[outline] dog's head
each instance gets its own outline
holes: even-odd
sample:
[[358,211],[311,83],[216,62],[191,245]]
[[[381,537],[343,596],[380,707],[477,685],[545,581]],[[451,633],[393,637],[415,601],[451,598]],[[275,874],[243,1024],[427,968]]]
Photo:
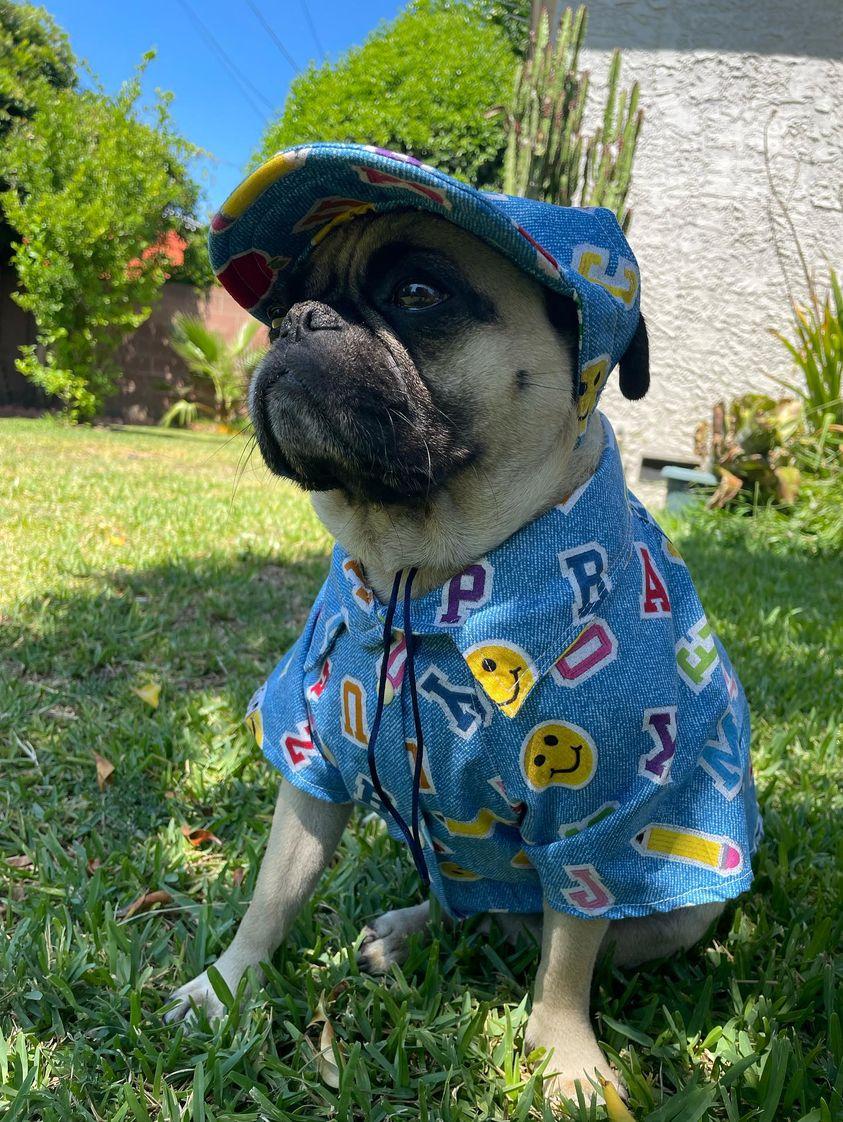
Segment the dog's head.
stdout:
[[[550,462],[558,465],[571,453],[577,438],[577,317],[574,302],[541,285],[479,239],[436,216],[410,211],[359,218],[333,231],[299,268],[289,288],[291,307],[274,321],[269,352],[254,377],[249,403],[260,449],[270,469],[312,491],[337,491],[350,503],[420,508],[470,475],[475,488],[522,488]],[[621,366],[621,387],[628,396],[642,396],[647,384],[646,338],[642,325]]]
[[[361,217],[336,227],[301,264],[288,285],[289,308],[274,320],[270,350],[254,377],[249,403],[259,446],[268,467],[310,491],[317,514],[350,554],[362,560],[376,589],[384,595],[392,572],[411,564],[425,569],[432,586],[491,549],[580,484],[596,466],[603,440],[599,421],[582,434],[577,311],[573,301],[538,282],[489,245],[445,219],[414,210]],[[629,397],[642,397],[648,384],[646,332],[642,321],[621,362],[620,388]]]

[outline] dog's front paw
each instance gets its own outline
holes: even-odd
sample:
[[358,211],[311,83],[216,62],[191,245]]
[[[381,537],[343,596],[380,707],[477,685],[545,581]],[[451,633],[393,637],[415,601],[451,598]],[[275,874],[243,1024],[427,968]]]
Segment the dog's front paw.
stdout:
[[168,1004],[177,1003],[163,1015],[165,1023],[173,1023],[183,1020],[191,1024],[195,1019],[195,1008],[202,1007],[210,1020],[218,1019],[224,1016],[225,1007],[213,990],[207,972],[207,970],[179,988],[170,996]]
[[552,1024],[545,1023],[539,1011],[534,1010],[527,1025],[526,1038],[528,1050],[543,1048],[550,1056],[543,1085],[546,1098],[564,1097],[576,1100],[578,1083],[587,1102],[596,1095],[595,1084],[609,1083],[624,1095],[625,1091],[617,1074],[611,1067],[599,1048],[590,1024],[568,1023],[562,1020]]
[[[183,1020],[191,1023],[195,1020],[194,1007],[204,1009],[209,1020],[220,1019],[225,1015],[225,1006],[213,989],[207,970],[175,991],[167,1003],[178,1003],[164,1015],[164,1023],[173,1023]],[[264,976],[258,965],[266,956],[248,945],[240,944],[235,940],[214,963],[214,967],[231,995],[236,994],[242,977],[250,967],[254,968],[252,982],[260,982]]]
[[407,955],[407,932],[399,925],[395,925],[391,922],[389,912],[365,927],[361,933],[363,937],[357,953],[357,965],[363,972],[374,975],[386,974],[393,963],[398,964],[403,963]]
[[225,1013],[225,1007],[212,988],[207,972],[207,970],[179,988],[170,996],[168,1004],[177,1003],[165,1013],[163,1019],[165,1023],[170,1024],[184,1020],[188,1023],[195,1021],[195,1008],[202,1007],[210,1020],[222,1018]]

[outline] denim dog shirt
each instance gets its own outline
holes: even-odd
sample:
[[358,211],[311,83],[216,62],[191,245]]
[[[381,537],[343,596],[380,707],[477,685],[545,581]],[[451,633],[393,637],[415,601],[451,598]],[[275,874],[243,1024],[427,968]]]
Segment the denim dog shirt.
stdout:
[[[432,593],[407,601],[410,632],[390,628],[400,573],[388,608],[377,600],[359,563],[336,545],[330,571],[300,638],[251,701],[247,719],[267,757],[293,785],[322,800],[360,803],[383,814],[391,835],[408,841],[418,868],[448,912],[461,916],[488,910],[539,912],[544,902],[575,915],[621,918],[734,897],[751,882],[750,860],[760,827],[749,762],[749,718],[743,690],[706,618],[682,559],[641,505],[627,492],[615,439],[604,417],[605,448],[597,471],[587,484]],[[209,247],[215,273],[234,299],[267,325],[286,311],[294,270],[332,230],[361,216],[413,209],[439,216],[486,242],[539,283],[575,302],[578,314],[576,405],[581,440],[610,373],[629,348],[639,324],[640,278],[637,263],[614,214],[601,207],[565,207],[476,189],[414,158],[370,145],[319,143],[280,151],[239,185],[212,220]]]
[[[446,910],[457,917],[485,911],[539,912],[543,903],[578,916],[630,917],[730,898],[747,889],[760,825],[749,758],[749,715],[742,687],[706,617],[685,565],[677,550],[626,487],[615,437],[600,414],[606,442],[598,470],[584,486],[436,590],[411,601],[411,622],[424,746],[419,803],[421,847],[431,887]],[[290,783],[318,799],[361,804],[383,814],[393,837],[403,836],[382,806],[367,765],[367,749],[375,713],[385,613],[358,563],[336,545],[330,570],[301,636],[251,701],[246,718],[265,754]],[[379,777],[395,808],[409,822],[417,737],[406,682],[406,636],[395,629],[388,653],[386,690],[376,754]]]

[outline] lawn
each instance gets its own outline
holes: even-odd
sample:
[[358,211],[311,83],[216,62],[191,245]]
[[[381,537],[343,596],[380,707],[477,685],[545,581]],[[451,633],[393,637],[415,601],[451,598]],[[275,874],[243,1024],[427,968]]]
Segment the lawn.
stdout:
[[[382,982],[358,974],[353,945],[361,925],[379,911],[421,898],[412,865],[372,822],[356,822],[328,874],[259,988],[216,1028],[164,1027],[158,1015],[172,988],[197,973],[223,949],[248,901],[274,803],[275,781],[239,721],[251,692],[296,634],[324,572],[329,542],[300,493],[268,476],[254,458],[238,468],[245,440],[147,430],[70,430],[44,421],[0,421],[0,918],[0,1115],[7,1122],[389,1119],[462,1120],[553,1118],[521,1047],[526,1014],[524,998],[538,955],[526,940],[514,950],[471,923],[414,947],[405,968]],[[789,531],[783,519],[701,515],[671,527],[747,690],[754,716],[755,770],[767,826],[753,892],[728,909],[710,940],[683,959],[624,974],[604,963],[594,981],[598,1036],[624,1072],[637,1122],[694,1122],[699,1119],[822,1122],[843,1118],[841,967],[843,833],[840,828],[843,577],[839,555]],[[344,1059],[338,1091],[321,1080],[307,1028],[322,996]],[[115,767],[100,791],[95,753]],[[157,709],[133,691],[160,684]],[[151,891],[163,893],[148,911],[129,906]],[[571,1118],[601,1119],[602,1109],[581,1107]]]

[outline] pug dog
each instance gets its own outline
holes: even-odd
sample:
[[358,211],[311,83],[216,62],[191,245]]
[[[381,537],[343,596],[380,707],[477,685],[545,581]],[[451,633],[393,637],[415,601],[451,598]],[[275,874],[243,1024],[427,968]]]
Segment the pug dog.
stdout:
[[[318,516],[356,567],[346,571],[360,596],[372,594],[381,606],[388,602],[398,574],[414,571],[410,608],[486,558],[528,525],[578,494],[584,497],[606,451],[607,428],[595,410],[583,420],[578,391],[579,323],[574,300],[551,290],[490,244],[441,215],[410,208],[363,212],[335,225],[294,268],[283,306],[272,309],[271,347],[252,380],[248,405],[260,451],[270,470],[307,491]],[[703,898],[699,904],[620,918],[562,910],[546,899],[526,915],[500,917],[505,923],[527,922],[539,934],[541,950],[526,1035],[528,1048],[545,1048],[551,1056],[545,1090],[572,1096],[578,1081],[588,1095],[598,1078],[618,1083],[596,1040],[589,1009],[592,974],[598,954],[609,948],[619,968],[680,954],[702,938],[720,914],[725,901]],[[329,801],[285,778],[280,787],[268,843],[251,902],[231,943],[214,964],[233,993],[246,970],[272,958],[335,852],[357,796]],[[382,974],[405,957],[408,937],[430,923],[431,907],[426,903],[387,911],[363,930],[358,959],[363,970]],[[642,398],[649,383],[646,330],[642,318],[620,363],[620,387],[628,398]],[[212,1018],[224,1012],[205,972],[175,991],[166,1021],[177,1021],[201,1005]],[[600,892],[600,881],[593,878],[581,900]],[[691,863],[664,848],[662,856]],[[542,767],[544,754],[527,766]]]

